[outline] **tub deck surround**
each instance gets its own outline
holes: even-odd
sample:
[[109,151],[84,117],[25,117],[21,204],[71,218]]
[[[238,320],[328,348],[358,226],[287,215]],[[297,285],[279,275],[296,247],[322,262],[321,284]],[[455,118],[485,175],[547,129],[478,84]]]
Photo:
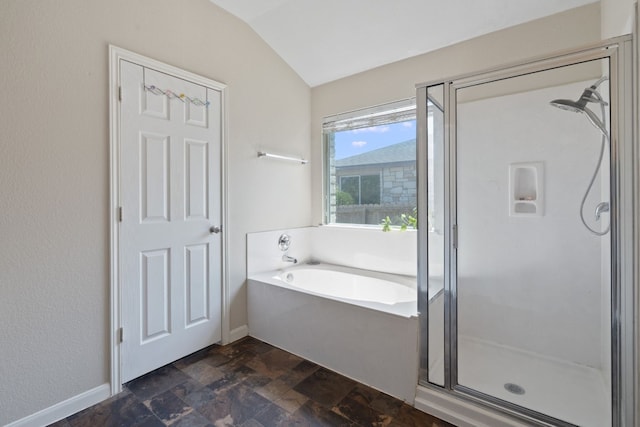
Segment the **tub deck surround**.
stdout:
[[286,253],[295,258],[301,263],[312,259],[330,264],[347,266],[364,270],[376,271],[406,276],[417,276],[417,235],[416,230],[384,232],[379,228],[335,226],[330,225],[247,233],[247,277],[264,272],[288,267],[292,264],[281,261],[283,253],[278,246],[278,239],[283,233],[290,236],[290,246]]
[[355,272],[347,270],[342,267],[311,262],[304,265],[286,269],[276,276],[274,278],[308,292],[355,301],[359,300],[379,303],[386,305],[415,301],[415,280],[409,282],[407,286],[401,284],[390,279],[386,280],[368,271],[360,272]]
[[[313,227],[303,227],[305,228],[286,229],[252,233],[247,233],[247,278],[259,272],[264,272],[276,269],[289,267],[293,264],[282,260],[284,253],[297,259],[298,263],[302,263],[310,259],[311,255],[311,244]],[[281,250],[278,245],[279,239],[284,234],[289,235],[289,249],[285,251]]]
[[292,267],[255,274],[248,278],[252,281],[257,281],[324,298],[407,318],[417,316],[416,277],[402,276],[322,263],[305,263]]
[[396,304],[396,309],[405,304],[404,312],[392,313],[336,299],[304,292],[294,288],[270,283],[272,276],[267,274],[264,282],[258,276],[248,279],[249,322],[250,334],[256,338],[314,362],[404,401],[413,404],[417,379],[418,353],[417,339],[418,333],[418,319],[415,313],[415,302]]
[[[404,232],[383,233],[380,229],[322,226],[252,233],[247,234],[247,262],[248,316],[250,335],[321,365],[413,405],[418,375],[418,328],[416,280],[416,233]],[[282,252],[276,243],[283,232],[291,236],[288,254],[300,260],[297,266],[282,261]],[[339,289],[338,293],[329,290],[338,283],[349,289]],[[308,265],[309,260],[321,261],[321,265]],[[373,295],[361,292],[379,288]]]

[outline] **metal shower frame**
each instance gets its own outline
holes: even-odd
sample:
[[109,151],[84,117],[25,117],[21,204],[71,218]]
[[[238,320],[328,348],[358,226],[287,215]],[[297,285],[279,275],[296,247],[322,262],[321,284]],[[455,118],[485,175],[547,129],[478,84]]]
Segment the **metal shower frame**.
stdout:
[[[633,123],[637,78],[633,74],[636,67],[633,61],[631,36],[622,36],[574,50],[566,51],[490,70],[425,83],[417,85],[417,115],[418,223],[428,224],[427,211],[427,92],[430,87],[444,85],[444,155],[445,175],[444,179],[445,199],[444,255],[445,353],[445,387],[428,382],[428,377],[419,379],[419,386],[464,402],[492,409],[503,415],[540,426],[573,426],[559,420],[462,386],[457,383],[457,313],[456,250],[453,245],[456,224],[456,129],[455,98],[457,89],[529,74],[599,59],[609,59],[610,74],[611,154],[611,307],[612,427],[633,427],[639,420],[635,410],[638,400],[638,312],[638,249],[640,245],[640,224],[638,220],[640,200],[639,162],[636,138],[637,125]],[[418,310],[420,314],[420,358],[422,365],[419,370],[428,374],[428,302],[428,227],[420,227],[418,231]]]

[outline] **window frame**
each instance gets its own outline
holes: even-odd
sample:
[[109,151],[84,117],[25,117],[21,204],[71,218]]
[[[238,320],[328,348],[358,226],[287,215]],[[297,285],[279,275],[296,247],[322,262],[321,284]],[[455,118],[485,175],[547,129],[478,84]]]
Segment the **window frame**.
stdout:
[[[335,213],[331,209],[332,205],[336,207],[336,190],[341,188],[341,183],[337,182],[338,178],[335,172],[329,169],[332,168],[331,159],[332,154],[331,149],[335,142],[333,138],[336,132],[352,130],[397,123],[413,120],[417,122],[417,114],[416,97],[401,100],[329,116],[323,118],[322,131],[323,154],[322,159],[322,210],[323,225],[329,226],[380,229],[382,224],[339,223],[335,221]],[[379,204],[382,204],[383,179],[382,174],[378,172],[379,180]],[[359,177],[359,193],[361,202],[361,174],[353,174]],[[417,184],[417,143],[416,145],[416,186]],[[373,173],[365,176],[377,175]]]

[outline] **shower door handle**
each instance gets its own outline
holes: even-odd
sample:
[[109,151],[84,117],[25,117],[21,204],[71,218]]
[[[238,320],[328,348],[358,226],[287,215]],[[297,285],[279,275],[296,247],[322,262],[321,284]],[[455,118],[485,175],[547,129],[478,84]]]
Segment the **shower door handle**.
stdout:
[[452,240],[453,248],[456,249],[458,248],[458,233],[457,224],[452,226]]

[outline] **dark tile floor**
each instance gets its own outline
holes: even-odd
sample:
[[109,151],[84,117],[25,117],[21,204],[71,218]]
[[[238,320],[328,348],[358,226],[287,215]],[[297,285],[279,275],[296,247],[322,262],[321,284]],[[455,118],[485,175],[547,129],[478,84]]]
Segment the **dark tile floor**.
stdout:
[[224,347],[215,345],[159,369],[126,384],[122,393],[54,424],[55,427],[135,426],[214,427],[239,426],[250,427],[289,426],[334,426],[443,427],[452,425],[417,410],[403,402],[294,355],[252,338],[248,337]]

